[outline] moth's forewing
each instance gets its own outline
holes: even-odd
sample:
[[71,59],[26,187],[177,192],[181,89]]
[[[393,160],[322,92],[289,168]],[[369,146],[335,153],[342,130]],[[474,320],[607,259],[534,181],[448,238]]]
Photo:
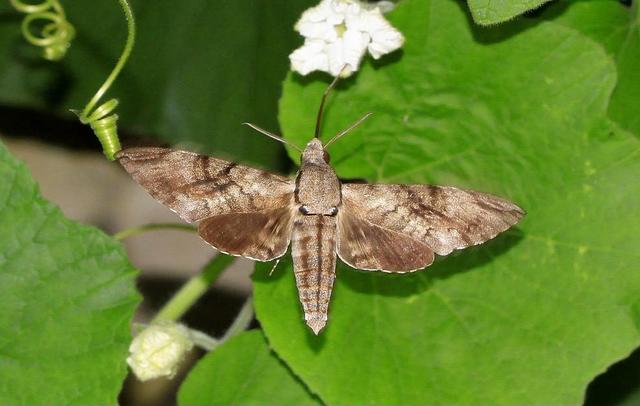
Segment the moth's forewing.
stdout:
[[451,187],[441,186],[419,185],[347,184],[342,184],[343,205],[354,208],[353,211],[358,213],[358,219],[387,230],[402,234],[424,244],[439,255],[446,255],[456,249],[460,249],[489,240],[518,222],[524,216],[524,211],[511,202],[488,194]]
[[117,153],[116,158],[140,185],[152,196],[170,208],[187,221],[192,222],[223,214],[242,212],[254,212],[281,207],[290,203],[295,186],[291,179],[227,161],[190,152],[161,148],[149,147],[147,148],[128,148]]

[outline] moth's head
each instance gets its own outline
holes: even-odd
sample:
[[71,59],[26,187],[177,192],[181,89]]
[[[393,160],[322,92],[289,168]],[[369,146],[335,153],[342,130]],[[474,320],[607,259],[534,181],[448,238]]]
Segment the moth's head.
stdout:
[[302,154],[301,160],[304,162],[314,162],[318,163],[321,162],[328,163],[330,158],[323,145],[321,141],[317,138],[313,138],[312,140],[308,142]]

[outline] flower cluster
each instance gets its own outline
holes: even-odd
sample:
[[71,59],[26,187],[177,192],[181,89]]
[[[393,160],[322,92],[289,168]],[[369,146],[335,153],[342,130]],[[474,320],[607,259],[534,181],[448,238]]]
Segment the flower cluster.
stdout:
[[341,75],[348,76],[359,68],[362,59],[367,51],[376,59],[401,47],[405,38],[384,18],[383,13],[393,7],[393,3],[387,1],[371,4],[358,0],[322,0],[320,4],[305,11],[294,28],[305,38],[305,43],[290,55],[292,69],[304,75],[317,70],[327,72],[334,76]]
[[185,326],[179,324],[166,322],[164,323],[152,324],[135,337],[129,348],[130,353],[127,362],[136,376],[142,381],[163,377],[174,378],[180,362],[184,356],[193,346],[189,331]]

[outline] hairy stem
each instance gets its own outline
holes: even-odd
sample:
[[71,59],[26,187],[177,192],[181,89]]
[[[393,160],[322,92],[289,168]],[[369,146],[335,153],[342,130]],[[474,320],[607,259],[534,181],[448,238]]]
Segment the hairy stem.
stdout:
[[114,234],[113,238],[117,240],[123,240],[127,238],[145,233],[150,231],[161,230],[166,230],[170,229],[175,230],[180,230],[190,232],[195,232],[196,228],[190,225],[181,223],[152,223],[130,228],[126,229]]
[[176,321],[188,311],[192,306],[206,291],[209,287],[236,258],[223,254],[219,254],[209,262],[200,273],[194,276],[188,281],[182,287],[163,307],[158,313],[152,321],[152,323],[164,320]]

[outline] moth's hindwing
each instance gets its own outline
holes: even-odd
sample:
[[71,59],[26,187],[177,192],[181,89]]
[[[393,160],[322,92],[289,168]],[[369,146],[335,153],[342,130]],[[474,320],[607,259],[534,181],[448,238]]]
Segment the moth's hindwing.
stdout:
[[409,272],[424,268],[432,263],[434,259],[434,252],[427,244],[406,234],[385,228],[367,221],[362,214],[347,201],[344,201],[338,216],[338,254],[342,261],[354,268],[365,270],[379,270],[389,272]]
[[263,210],[258,212],[238,213],[230,213],[213,216],[203,220],[200,224],[198,230],[201,237],[218,250],[231,255],[241,256],[260,261],[269,261],[280,257],[286,253],[291,238],[293,213],[292,206],[285,206],[280,208]]

